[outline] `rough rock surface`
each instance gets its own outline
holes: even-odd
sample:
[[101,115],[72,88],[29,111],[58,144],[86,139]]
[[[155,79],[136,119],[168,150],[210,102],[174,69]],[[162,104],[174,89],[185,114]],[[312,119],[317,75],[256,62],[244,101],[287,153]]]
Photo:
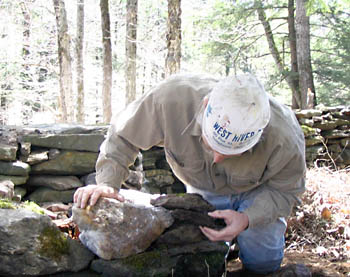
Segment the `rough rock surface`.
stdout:
[[73,207],[73,219],[77,224],[81,233],[79,237],[83,244],[100,257],[107,260],[119,258],[124,258],[145,251],[151,244],[154,240],[158,238],[163,231],[173,223],[173,219],[168,211],[163,208],[150,207],[149,205],[143,205],[130,203],[126,202],[122,203],[113,199],[101,198],[95,206],[84,209]]
[[180,208],[182,209],[202,212],[207,212],[214,211],[215,207],[205,201],[203,201],[203,198],[198,194],[184,194],[180,196],[175,194],[173,195],[167,195],[161,196],[151,201],[151,204],[157,207],[163,207],[167,209],[175,209]]
[[4,276],[37,275],[44,275],[66,271],[76,272],[82,270],[87,267],[93,258],[93,254],[77,241],[72,240],[59,231],[48,216],[36,213],[23,208],[16,209],[0,209],[0,275]]
[[36,176],[34,175],[29,178],[27,182],[27,185],[35,187],[48,187],[57,190],[67,190],[77,188],[83,186],[82,182],[80,181],[78,177],[74,176],[58,176],[44,175],[40,175]]
[[0,198],[3,198],[12,199],[12,198],[14,195],[14,186],[15,186],[12,181],[7,180],[5,181],[0,181]]

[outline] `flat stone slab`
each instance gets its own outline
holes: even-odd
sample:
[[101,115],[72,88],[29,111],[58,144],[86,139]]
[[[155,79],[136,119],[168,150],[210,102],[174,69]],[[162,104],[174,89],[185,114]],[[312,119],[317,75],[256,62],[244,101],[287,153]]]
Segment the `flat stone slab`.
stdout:
[[[85,209],[81,209],[75,206],[73,208],[73,220],[78,226],[81,233],[79,237],[82,243],[98,256],[104,259],[108,260],[128,257],[144,251],[150,246],[152,242],[158,238],[163,232],[167,228],[173,223],[173,219],[169,211],[162,208],[153,207],[149,205],[142,205],[142,200],[138,197],[134,201],[120,202],[114,199],[104,198],[100,198],[94,207],[89,206]],[[137,192],[139,196],[143,193]]]
[[47,134],[45,135],[35,134],[28,135],[22,136],[21,141],[25,143],[29,143],[33,146],[37,146],[49,148],[55,148],[68,150],[87,151],[94,152],[98,152],[99,148],[105,137],[104,134]]

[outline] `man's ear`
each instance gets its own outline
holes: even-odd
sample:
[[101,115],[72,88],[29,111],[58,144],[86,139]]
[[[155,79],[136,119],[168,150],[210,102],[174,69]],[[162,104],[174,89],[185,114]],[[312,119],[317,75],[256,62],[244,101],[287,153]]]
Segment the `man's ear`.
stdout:
[[207,105],[209,100],[209,96],[205,96],[203,99],[203,106],[205,109]]

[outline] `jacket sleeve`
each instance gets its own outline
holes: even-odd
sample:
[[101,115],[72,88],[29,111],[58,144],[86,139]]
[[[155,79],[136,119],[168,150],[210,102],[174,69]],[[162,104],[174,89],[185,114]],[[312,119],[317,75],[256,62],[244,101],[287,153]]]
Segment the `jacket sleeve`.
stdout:
[[302,140],[294,149],[290,149],[287,151],[280,146],[271,157],[263,177],[262,180],[262,188],[254,200],[253,204],[243,212],[248,215],[249,221],[249,228],[257,227],[257,226],[270,223],[281,217],[288,217],[290,214],[295,203],[300,201],[298,197],[300,195],[305,191],[305,172],[306,168],[305,161],[304,143]]
[[97,184],[104,184],[115,188],[120,189],[121,184],[125,181],[129,174],[129,166],[133,164],[140,149],[146,150],[156,145],[161,145],[163,138],[163,133],[161,123],[161,119],[159,111],[159,105],[155,104],[153,94],[149,93],[130,104],[127,108],[114,118],[108,131],[107,136],[100,148],[100,153],[96,165],[96,178]]

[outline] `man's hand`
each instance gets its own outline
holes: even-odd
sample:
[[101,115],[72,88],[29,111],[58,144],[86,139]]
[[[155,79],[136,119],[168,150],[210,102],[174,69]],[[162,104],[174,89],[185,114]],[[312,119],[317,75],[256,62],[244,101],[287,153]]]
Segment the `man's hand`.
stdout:
[[87,206],[89,200],[89,205],[94,206],[97,201],[100,197],[114,198],[122,202],[124,201],[124,197],[118,193],[119,192],[115,189],[106,185],[100,184],[102,185],[90,185],[77,189],[74,195],[74,203],[76,203],[78,207],[83,208]]
[[247,228],[249,224],[249,220],[247,215],[243,213],[238,212],[231,210],[217,210],[207,214],[212,217],[224,219],[225,223],[226,223],[226,227],[220,230],[216,230],[206,227],[199,226],[204,235],[208,237],[209,240],[214,241],[224,241],[228,242],[231,241]]

